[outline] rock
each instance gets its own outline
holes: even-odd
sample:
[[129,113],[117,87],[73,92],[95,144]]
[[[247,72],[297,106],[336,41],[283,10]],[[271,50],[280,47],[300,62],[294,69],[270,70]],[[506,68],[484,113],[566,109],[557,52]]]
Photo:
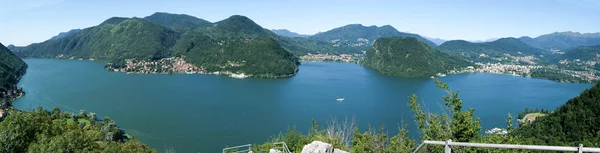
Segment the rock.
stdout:
[[347,153],[349,152],[345,151],[333,148],[334,147],[330,144],[319,141],[313,141],[312,143],[305,145],[302,151],[302,153]]
[[274,149],[271,149],[270,148],[269,153],[284,153],[282,151]]
[[334,149],[332,145],[330,144],[325,143],[320,141],[313,141],[312,143],[308,144],[303,147],[302,153],[333,153]]

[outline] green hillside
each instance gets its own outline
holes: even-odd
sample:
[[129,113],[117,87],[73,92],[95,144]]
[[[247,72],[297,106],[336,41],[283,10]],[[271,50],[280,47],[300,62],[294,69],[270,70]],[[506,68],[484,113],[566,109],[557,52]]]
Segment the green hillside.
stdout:
[[297,72],[299,63],[297,58],[281,46],[273,37],[276,37],[273,33],[261,27],[246,17],[237,15],[215,23],[211,28],[200,28],[185,34],[172,49],[175,55],[185,55],[187,60],[195,65],[203,67],[209,72],[218,71],[225,71],[248,74],[258,77],[282,77],[294,75]]
[[26,71],[27,66],[26,63],[16,56],[7,48],[2,44],[0,42],[0,92],[14,89],[16,86],[21,77]]
[[100,25],[84,29],[74,34],[58,39],[50,40],[40,43],[33,44],[15,51],[18,56],[29,58],[53,58],[62,56],[66,58],[72,57],[75,58],[92,58],[98,60],[110,62],[126,59],[138,59],[142,60],[153,59],[158,59],[170,56],[169,48],[175,44],[179,34],[167,28],[155,23],[139,18],[112,18],[107,20]]
[[368,50],[373,44],[376,39],[383,37],[399,36],[406,37],[410,37],[415,38],[431,46],[437,46],[436,44],[416,34],[413,34],[400,32],[393,27],[388,25],[383,26],[379,27],[375,26],[364,26],[360,24],[351,24],[345,26],[333,29],[325,32],[319,33],[309,37],[311,39],[326,42],[335,45],[336,50],[339,50],[343,52],[354,53],[362,53],[363,50]]
[[512,135],[523,137],[528,144],[545,145],[565,145],[576,146],[580,144],[589,147],[600,147],[600,120],[600,84],[596,84],[595,86],[582,92],[579,96],[569,100],[566,104],[562,105],[553,112],[543,117],[538,117],[533,123],[527,124],[516,129]]
[[600,57],[600,45],[595,45],[597,46],[580,46],[576,48],[568,50],[565,54],[560,57],[561,60],[565,60],[563,59],[570,60],[576,60],[578,59],[582,61],[599,61]]
[[482,43],[473,43],[462,40],[456,40],[448,41],[437,47],[439,50],[458,55],[461,55],[467,58],[467,59],[479,62],[488,62],[493,61],[494,58],[499,59],[506,57],[505,54],[508,54],[512,56],[532,56],[539,57],[542,55],[547,54],[540,49],[535,48],[528,45],[518,39],[514,38],[502,38],[495,41]]
[[144,18],[145,19],[170,28],[175,31],[182,33],[201,27],[207,27],[212,26],[212,23],[208,21],[202,19],[187,15],[183,14],[173,14],[161,12],[158,12]]
[[366,52],[365,59],[361,62],[364,66],[374,69],[384,74],[407,77],[428,77],[436,75],[438,73],[445,73],[449,70],[464,68],[472,64],[457,56],[450,55],[439,51],[422,42],[421,42],[414,38],[400,37],[377,38],[373,47]]

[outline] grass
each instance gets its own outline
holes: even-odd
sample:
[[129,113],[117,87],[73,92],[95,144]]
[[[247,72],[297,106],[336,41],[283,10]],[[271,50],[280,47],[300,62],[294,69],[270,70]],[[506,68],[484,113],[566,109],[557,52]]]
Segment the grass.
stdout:
[[533,121],[538,117],[546,116],[548,114],[540,113],[528,113],[530,114],[526,114],[524,118],[526,120],[532,119],[531,120]]

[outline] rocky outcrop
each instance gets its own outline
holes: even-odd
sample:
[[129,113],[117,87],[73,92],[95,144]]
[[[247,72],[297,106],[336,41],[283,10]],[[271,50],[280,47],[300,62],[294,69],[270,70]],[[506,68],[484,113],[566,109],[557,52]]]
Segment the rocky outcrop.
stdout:
[[271,149],[270,148],[269,153],[284,153],[282,151],[274,149]]
[[337,149],[336,149],[330,144],[319,141],[313,141],[312,143],[308,144],[303,147],[302,153],[347,153],[349,152]]

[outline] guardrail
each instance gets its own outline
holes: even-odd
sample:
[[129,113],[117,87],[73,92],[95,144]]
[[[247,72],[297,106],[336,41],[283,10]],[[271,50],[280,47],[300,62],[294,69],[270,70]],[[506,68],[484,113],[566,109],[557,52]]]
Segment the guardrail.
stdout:
[[[246,144],[248,145],[244,145],[236,146],[232,147],[224,148],[222,153],[247,153],[252,151],[252,144]],[[240,150],[241,149],[243,150]]]
[[412,153],[417,153],[422,147],[428,144],[433,145],[444,145],[445,153],[451,153],[452,149],[451,146],[475,147],[486,148],[493,148],[514,149],[531,150],[554,151],[569,151],[581,153],[586,152],[600,152],[600,148],[585,148],[581,143],[578,147],[556,146],[551,146],[531,145],[527,145],[505,144],[497,144],[477,143],[455,142],[450,141],[452,140],[444,141],[432,141],[424,140]]
[[[231,147],[224,148],[222,153],[251,153],[252,151],[252,144],[246,144],[248,145],[243,145]],[[271,149],[276,149],[281,151],[284,153],[291,153],[291,152],[285,142],[276,142],[271,144],[273,145]]]

